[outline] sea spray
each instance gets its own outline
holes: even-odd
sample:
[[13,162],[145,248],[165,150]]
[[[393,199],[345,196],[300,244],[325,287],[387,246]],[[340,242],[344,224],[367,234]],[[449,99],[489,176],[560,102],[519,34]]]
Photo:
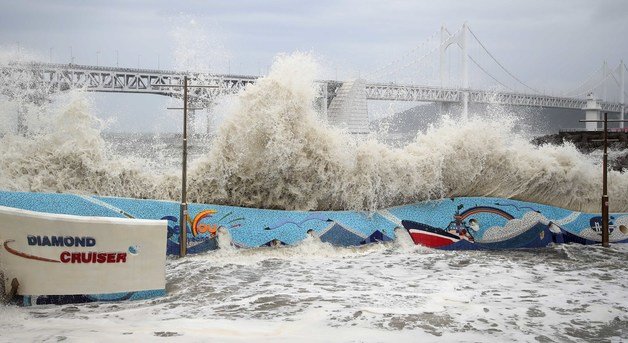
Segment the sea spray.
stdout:
[[[524,135],[515,131],[517,117],[496,106],[486,113],[475,114],[465,123],[446,116],[403,148],[393,148],[382,143],[373,136],[357,138],[328,125],[314,110],[313,103],[317,93],[313,82],[317,76],[317,64],[307,53],[278,56],[269,74],[239,94],[212,142],[205,150],[206,154],[191,163],[188,188],[190,201],[265,208],[311,210],[370,210],[424,200],[458,196],[494,196],[544,203],[576,210],[598,212],[601,187],[601,171],[597,158],[581,153],[572,145],[535,147]],[[29,134],[24,137],[7,132],[0,140],[0,188],[12,190],[86,193],[104,195],[178,200],[180,190],[180,174],[176,171],[151,168],[127,156],[117,156],[101,137],[101,128],[94,119],[84,94],[76,91],[60,95],[64,100],[59,107],[48,107],[34,117]],[[608,174],[612,211],[628,211],[628,174],[613,171]]]
[[[82,93],[71,92],[65,95],[63,103],[58,107],[47,108],[53,113],[38,114],[39,123],[27,126],[29,131],[23,136],[7,134],[0,141],[0,188],[4,189],[24,191],[87,193],[136,197],[148,197],[154,195],[154,179],[145,174],[129,159],[111,155],[108,145],[102,138],[98,122],[91,114],[88,101]],[[36,114],[30,113],[31,118]]]
[[[268,76],[241,94],[238,104],[222,126],[209,154],[199,160],[192,172],[190,197],[198,202],[212,202],[255,207],[308,210],[338,210],[343,209],[368,210],[425,200],[454,196],[494,196],[546,203],[578,210],[597,211],[599,206],[601,175],[599,166],[590,156],[579,153],[573,145],[535,147],[524,135],[515,132],[516,117],[493,105],[491,111],[463,123],[448,117],[443,118],[439,124],[418,135],[414,141],[402,148],[391,148],[371,138],[361,139],[347,135],[319,120],[311,105],[315,94],[312,87],[315,63],[308,55],[295,54],[278,58]],[[614,201],[611,205],[617,211],[628,209],[628,174],[610,172],[610,194]]]

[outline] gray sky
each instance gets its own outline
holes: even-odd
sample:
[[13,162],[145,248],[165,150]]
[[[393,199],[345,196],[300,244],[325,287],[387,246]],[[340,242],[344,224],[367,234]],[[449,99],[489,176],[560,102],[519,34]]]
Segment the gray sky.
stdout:
[[[44,61],[67,63],[70,59],[70,46],[76,64],[97,64],[115,66],[117,50],[120,66],[156,68],[158,63],[162,69],[179,69],[174,57],[187,47],[192,64],[208,66],[211,71],[250,74],[264,73],[277,53],[299,50],[312,52],[320,61],[331,79],[337,74],[340,79],[363,75],[401,56],[436,32],[443,23],[453,32],[466,21],[483,42],[506,67],[531,86],[543,89],[564,89],[574,87],[607,60],[613,68],[623,58],[628,59],[628,1],[619,0],[523,1],[488,0],[484,1],[374,1],[368,0],[320,1],[187,1],[140,0],[134,1],[110,0],[103,1],[53,0],[0,0],[0,45],[6,50],[17,45],[38,55]],[[152,105],[145,107],[146,101],[124,96],[127,108],[118,104],[114,111],[137,111],[132,106],[141,106],[143,111],[161,109],[164,101],[151,101]],[[116,96],[104,96],[96,103],[108,103]]]

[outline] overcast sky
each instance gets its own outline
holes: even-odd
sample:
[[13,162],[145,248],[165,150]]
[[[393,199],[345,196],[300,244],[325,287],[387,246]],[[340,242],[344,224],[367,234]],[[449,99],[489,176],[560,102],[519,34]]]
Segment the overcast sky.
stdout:
[[310,51],[320,60],[330,77],[348,78],[367,73],[399,57],[438,31],[443,23],[453,32],[465,21],[499,60],[510,70],[531,86],[546,89],[562,89],[575,86],[607,60],[611,66],[617,65],[622,58],[628,59],[628,1],[621,0],[509,1],[497,0],[475,1],[405,1],[388,0],[306,1],[269,0],[265,1],[113,0],[100,1],[56,0],[0,0],[0,45],[6,50],[17,45],[38,55],[41,60],[64,63],[70,62],[70,49],[76,64],[109,65],[150,68],[180,69],[174,57],[187,49],[193,62],[208,67],[213,71],[246,74],[264,73],[278,52]]

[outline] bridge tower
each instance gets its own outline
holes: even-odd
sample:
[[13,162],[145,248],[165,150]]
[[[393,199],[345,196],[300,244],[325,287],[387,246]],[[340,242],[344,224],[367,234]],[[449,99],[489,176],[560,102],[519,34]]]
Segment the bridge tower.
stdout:
[[17,121],[16,126],[17,134],[22,136],[26,136],[28,129],[26,122],[26,118],[28,111],[25,105],[26,104],[20,103],[17,108]]
[[[440,73],[440,83],[441,87],[445,86],[446,51],[451,45],[456,44],[461,50],[461,63],[460,78],[462,83],[461,86],[463,90],[462,95],[462,120],[468,121],[469,87],[468,65],[467,22],[462,25],[462,29],[454,34],[452,34],[447,30],[445,26],[441,26],[440,62],[439,75]],[[444,109],[446,105],[440,108]]]
[[344,82],[337,91],[337,95],[331,100],[328,110],[328,120],[333,125],[346,128],[349,133],[356,134],[365,134],[369,133],[369,127],[366,92],[366,82],[362,78],[350,81]]

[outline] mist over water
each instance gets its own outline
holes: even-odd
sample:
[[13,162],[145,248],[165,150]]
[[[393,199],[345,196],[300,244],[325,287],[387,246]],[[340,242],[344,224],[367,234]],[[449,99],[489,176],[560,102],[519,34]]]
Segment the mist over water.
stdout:
[[[515,132],[516,116],[496,106],[486,113],[475,113],[466,124],[448,116],[402,148],[394,148],[379,141],[376,135],[356,138],[328,125],[313,108],[318,65],[309,54],[296,53],[277,57],[267,77],[248,88],[236,98],[213,140],[191,164],[189,171],[189,200],[194,202],[283,209],[316,210],[344,209],[367,210],[453,196],[493,196],[538,202],[576,210],[598,212],[601,193],[601,174],[598,159],[580,152],[572,145],[535,147],[524,134]],[[160,154],[139,158],[116,154],[114,143],[103,140],[102,125],[92,114],[88,97],[79,91],[55,95],[56,102],[36,106],[28,114],[29,133],[24,137],[15,134],[9,125],[18,106],[27,102],[17,94],[2,97],[0,152],[0,188],[9,190],[83,193],[141,198],[178,199],[180,190],[180,172],[174,168],[161,168]],[[628,174],[611,171],[608,176],[612,211],[628,211]]]

